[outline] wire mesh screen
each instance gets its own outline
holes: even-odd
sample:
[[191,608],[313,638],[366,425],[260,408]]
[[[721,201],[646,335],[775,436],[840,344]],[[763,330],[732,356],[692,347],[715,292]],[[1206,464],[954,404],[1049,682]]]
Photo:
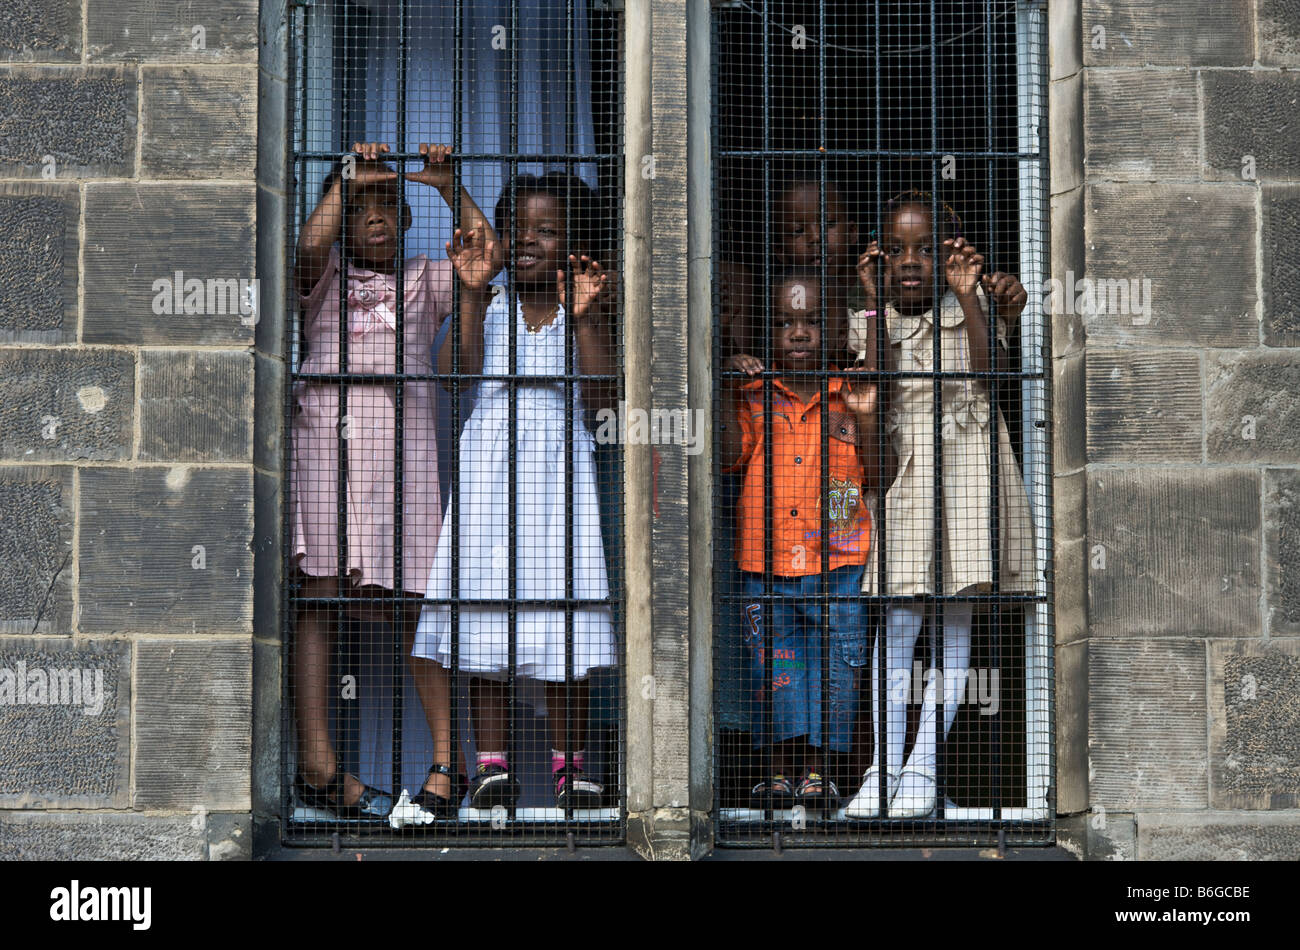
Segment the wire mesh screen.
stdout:
[[286,580],[283,835],[298,844],[364,836],[372,843],[590,843],[622,839],[621,452],[597,425],[621,398],[621,105],[618,14],[585,0],[317,0],[292,9],[294,214],[288,311],[296,315],[287,426]]
[[808,845],[1030,843],[1050,841],[1052,829],[1049,399],[1045,374],[1048,339],[1041,292],[1047,266],[1044,3],[997,0],[854,2],[835,0],[740,0],[713,4],[715,382],[715,685],[717,837],[721,844]]

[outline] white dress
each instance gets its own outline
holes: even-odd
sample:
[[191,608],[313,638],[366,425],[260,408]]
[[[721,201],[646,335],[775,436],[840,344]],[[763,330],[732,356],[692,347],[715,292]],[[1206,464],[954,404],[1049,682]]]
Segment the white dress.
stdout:
[[[601,535],[592,436],[584,423],[580,395],[573,404],[573,446],[572,539],[565,547],[565,387],[561,381],[516,387],[516,599],[564,598],[566,554],[572,557],[573,597],[591,600],[608,598],[609,590]],[[504,381],[483,380],[459,442],[459,599],[509,599],[509,389]],[[516,673],[521,676],[560,682],[564,681],[565,611],[558,609],[520,607],[516,613]],[[460,607],[458,670],[479,675],[504,675],[508,667],[509,617],[506,604]],[[566,315],[561,307],[552,324],[535,333],[528,330],[519,305],[514,319],[517,376],[564,374]],[[574,607],[572,675],[581,679],[592,668],[616,663],[609,605]],[[452,623],[450,606],[426,605],[420,617],[412,654],[452,666]],[[507,294],[498,292],[487,308],[484,324],[484,374],[510,374]],[[448,502],[426,590],[428,598],[451,598],[453,499]]]

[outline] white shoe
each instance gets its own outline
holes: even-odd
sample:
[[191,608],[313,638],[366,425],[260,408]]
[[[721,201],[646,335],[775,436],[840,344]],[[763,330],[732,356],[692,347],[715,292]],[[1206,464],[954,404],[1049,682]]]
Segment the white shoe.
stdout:
[[[864,775],[862,787],[845,809],[844,814],[847,819],[862,819],[877,818],[880,812],[879,797],[879,784],[880,768],[873,765]],[[897,776],[891,773],[886,774],[886,802],[888,803],[894,792]]]
[[907,766],[900,773],[896,792],[890,803],[889,814],[890,819],[922,818],[932,815],[936,806],[936,785],[934,772],[931,768]]

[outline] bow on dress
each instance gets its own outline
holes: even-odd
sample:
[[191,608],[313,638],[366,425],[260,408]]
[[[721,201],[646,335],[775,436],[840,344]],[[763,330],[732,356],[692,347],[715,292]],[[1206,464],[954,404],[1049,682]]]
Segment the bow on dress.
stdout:
[[396,293],[383,274],[371,273],[367,278],[352,278],[349,283],[347,302],[350,314],[350,331],[353,338],[358,338],[385,325],[395,332],[397,323],[395,309]]

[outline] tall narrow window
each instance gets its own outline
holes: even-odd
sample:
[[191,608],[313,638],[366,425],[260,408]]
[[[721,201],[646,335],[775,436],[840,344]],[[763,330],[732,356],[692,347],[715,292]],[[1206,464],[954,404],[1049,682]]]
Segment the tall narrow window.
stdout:
[[1052,768],[1048,350],[1041,292],[1047,265],[1044,4],[1025,0],[850,2],[839,0],[732,0],[713,4],[716,451],[715,546],[716,822],[720,844],[872,844],[1050,840]]
[[622,112],[619,14],[587,0],[320,0],[292,12],[294,221],[289,245],[293,359],[287,407],[286,590],[283,832],[286,842],[325,843],[335,835],[401,842],[520,843],[611,842],[623,836],[621,528],[621,458],[616,437],[598,437],[622,394],[621,265]]

